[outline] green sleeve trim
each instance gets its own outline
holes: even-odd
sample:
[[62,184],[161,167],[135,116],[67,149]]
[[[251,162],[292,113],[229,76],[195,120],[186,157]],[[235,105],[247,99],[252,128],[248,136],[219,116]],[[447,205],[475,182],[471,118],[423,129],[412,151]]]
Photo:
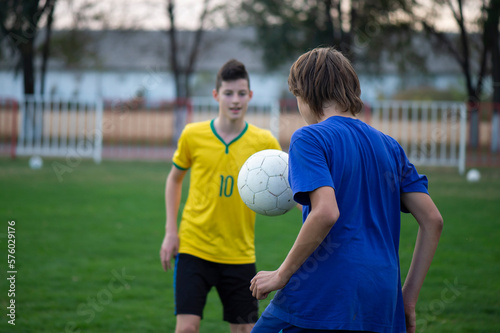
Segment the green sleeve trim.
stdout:
[[184,168],[180,166],[174,162],[173,161],[173,165],[177,168],[184,171],[188,170],[190,168]]

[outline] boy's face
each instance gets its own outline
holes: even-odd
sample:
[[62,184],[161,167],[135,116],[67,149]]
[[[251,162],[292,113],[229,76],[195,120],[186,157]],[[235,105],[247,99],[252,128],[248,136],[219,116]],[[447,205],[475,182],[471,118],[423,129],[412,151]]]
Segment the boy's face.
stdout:
[[219,102],[219,115],[230,120],[235,120],[242,119],[245,115],[247,110],[248,104],[252,97],[253,93],[248,86],[248,82],[245,78],[232,81],[223,81],[218,91],[213,89],[213,97]]

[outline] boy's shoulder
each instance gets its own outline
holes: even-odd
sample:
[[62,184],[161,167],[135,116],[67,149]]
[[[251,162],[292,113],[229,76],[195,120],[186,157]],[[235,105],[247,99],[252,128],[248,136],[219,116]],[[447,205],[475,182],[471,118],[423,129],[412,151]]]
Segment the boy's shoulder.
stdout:
[[281,146],[278,140],[272,133],[270,130],[258,127],[247,122],[247,129],[243,138],[242,142],[253,147],[258,150],[267,149],[276,149],[281,150]]
[[211,127],[211,120],[206,120],[204,121],[194,122],[186,124],[184,128],[184,131],[190,132],[191,131],[198,131],[204,129],[210,129]]
[[270,144],[274,145],[275,144],[279,146],[278,140],[277,139],[272,133],[270,130],[258,127],[254,125],[248,123],[248,126],[246,132],[248,134],[247,138],[251,138],[252,142],[262,144]]
[[271,135],[272,137],[272,134],[270,130],[262,128],[252,124],[248,123],[247,131],[251,133],[265,135]]

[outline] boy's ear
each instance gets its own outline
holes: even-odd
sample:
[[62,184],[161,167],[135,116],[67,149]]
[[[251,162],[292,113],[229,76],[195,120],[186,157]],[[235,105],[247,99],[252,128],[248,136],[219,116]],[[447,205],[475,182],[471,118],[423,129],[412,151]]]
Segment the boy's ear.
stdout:
[[215,100],[218,101],[219,101],[218,98],[219,97],[218,93],[219,92],[215,89],[212,90],[212,95]]
[[253,91],[251,90],[249,90],[249,94],[250,100],[253,96]]

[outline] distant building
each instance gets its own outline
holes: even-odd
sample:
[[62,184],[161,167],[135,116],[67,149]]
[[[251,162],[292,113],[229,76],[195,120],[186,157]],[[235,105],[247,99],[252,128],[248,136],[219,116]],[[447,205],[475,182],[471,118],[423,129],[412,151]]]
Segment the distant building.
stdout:
[[[72,97],[88,99],[100,98],[109,99],[130,99],[140,96],[150,103],[173,99],[175,95],[173,77],[169,68],[169,39],[166,31],[115,31],[84,31],[85,43],[76,44],[81,49],[82,56],[77,55],[78,50],[69,50],[77,53],[72,60],[65,59],[62,44],[53,45],[46,78],[46,94],[65,98]],[[203,40],[192,80],[193,96],[210,96],[213,88],[216,72],[222,64],[231,58],[235,58],[245,63],[250,73],[251,88],[254,92],[253,104],[268,103],[284,97],[291,97],[287,84],[288,71],[293,61],[286,61],[280,70],[269,72],[265,69],[261,59],[262,54],[258,48],[252,46],[247,42],[255,39],[255,30],[251,28],[233,28],[235,29],[206,31]],[[401,75],[395,65],[389,60],[385,61],[379,74],[371,74],[363,69],[362,64],[354,64],[360,78],[362,90],[362,99],[368,102],[381,98],[389,98],[404,87],[429,86],[443,89],[453,85],[461,87],[462,74],[454,61],[443,56],[439,57],[429,51],[428,73],[424,75]],[[6,57],[5,53],[0,59],[0,97],[22,98],[22,74],[15,75],[13,57]],[[193,31],[179,31],[180,51],[189,49],[194,35]],[[55,31],[52,39],[60,40],[68,31]],[[433,50],[428,43],[423,41],[425,49]],[[35,91],[40,92],[38,76]],[[39,68],[40,59],[36,59],[36,68]],[[185,61],[187,54],[180,57],[181,61]]]

